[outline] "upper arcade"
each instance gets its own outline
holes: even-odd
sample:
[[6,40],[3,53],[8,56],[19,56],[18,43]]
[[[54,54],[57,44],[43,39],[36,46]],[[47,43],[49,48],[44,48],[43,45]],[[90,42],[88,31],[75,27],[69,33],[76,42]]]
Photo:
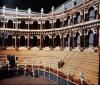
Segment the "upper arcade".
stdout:
[[[79,0],[71,0],[71,2],[68,0],[66,3],[62,5],[61,6],[61,7],[63,11],[61,11],[58,13],[56,13],[54,7],[51,8],[51,13],[45,14],[44,13],[45,9],[41,8],[41,13],[38,13],[32,12],[30,8],[26,11],[19,10],[18,8],[14,9],[6,8],[4,5],[0,10],[1,10],[0,19],[0,33],[3,37],[1,38],[8,38],[10,34],[11,35],[15,37],[13,37],[15,40],[15,48],[17,45],[17,37],[20,44],[21,40],[21,36],[25,38],[23,39],[27,41],[25,45],[29,46],[30,42],[30,38],[31,38],[34,36],[40,39],[39,40],[38,47],[40,44],[40,48],[42,46],[46,38],[48,42],[48,44],[46,45],[50,46],[55,47],[56,44],[63,47],[67,46],[72,47],[76,46],[81,45],[81,47],[87,47],[91,44],[95,46],[96,47],[98,47],[100,44],[99,38],[98,38],[100,22],[99,17],[100,19],[100,1],[98,0],[85,0],[84,3],[78,3]],[[67,4],[67,2],[70,3],[72,3],[73,2],[78,4],[74,4],[72,8],[68,9]],[[64,8],[67,7],[67,9]],[[67,41],[67,45],[66,44]]]

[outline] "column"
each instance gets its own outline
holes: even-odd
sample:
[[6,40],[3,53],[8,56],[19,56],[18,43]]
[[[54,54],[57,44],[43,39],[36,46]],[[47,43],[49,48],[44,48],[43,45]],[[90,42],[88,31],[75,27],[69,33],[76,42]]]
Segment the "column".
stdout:
[[42,33],[41,39],[41,43],[42,49],[44,46],[44,41],[43,43],[44,39],[44,35]]
[[40,24],[41,22],[40,27],[41,32],[40,37],[40,50],[42,50],[42,31],[43,27],[42,18],[40,21]]
[[[74,48],[74,40],[73,31],[71,29],[72,33],[71,31],[72,43],[72,48]],[[72,27],[74,24],[74,14],[72,14]]]
[[3,37],[2,41],[3,49],[6,50],[6,37],[5,33],[3,33]]
[[54,40],[54,34],[52,34],[52,43],[53,49],[55,47]]
[[75,46],[74,34],[72,32],[72,48],[76,47]]
[[[18,50],[18,42],[19,44],[17,37],[18,39],[18,35],[16,31],[15,36],[15,49]],[[17,18],[15,25],[15,29],[18,29],[18,20]]]
[[63,33],[63,41],[62,45],[63,43],[63,49],[64,47],[64,42],[65,44],[64,35]]
[[71,32],[71,47],[74,48],[74,39],[73,32]]
[[15,28],[15,24],[13,20],[13,30]]
[[18,34],[16,32],[15,37],[15,49],[18,50],[19,46]]
[[41,43],[41,33],[40,36],[40,50],[42,48]]
[[99,3],[97,6],[97,10],[94,10],[98,12],[96,13],[95,11],[96,15],[96,19],[100,18],[99,17],[99,9],[100,11],[99,7]]
[[61,44],[62,50],[64,47],[64,36],[63,35],[65,34],[62,34]]
[[[83,40],[84,38],[83,42],[84,41],[83,47],[85,50],[85,43],[86,39],[85,34],[85,27],[83,30]],[[85,21],[85,8],[83,11],[83,18],[82,23],[86,22]]]
[[[98,39],[98,43],[99,49],[100,51],[100,26],[98,26],[99,34]],[[98,8],[98,14],[97,12],[98,16],[98,19],[100,19],[100,2]]]
[[[29,49],[30,48],[29,43],[30,38],[29,33],[28,31],[27,40],[27,48]],[[28,18],[28,30],[30,30],[30,20]]]
[[17,42],[16,38],[16,34],[15,37],[15,50],[16,48],[16,40]]
[[61,27],[64,27],[64,16],[62,19],[62,23]]
[[54,22],[52,18],[52,26],[51,24],[53,30],[54,27]]
[[5,28],[5,17],[3,20],[3,28]]
[[29,49],[30,48],[29,45],[29,39],[30,37],[28,32],[27,39],[27,48]]
[[100,25],[99,27],[99,35],[98,40],[99,38],[99,44],[98,45],[100,49]]
[[54,44],[54,35],[53,31],[54,27],[54,20],[52,18],[52,47],[54,48],[55,47]]
[[85,50],[86,41],[85,30],[83,30],[84,42],[84,48]]

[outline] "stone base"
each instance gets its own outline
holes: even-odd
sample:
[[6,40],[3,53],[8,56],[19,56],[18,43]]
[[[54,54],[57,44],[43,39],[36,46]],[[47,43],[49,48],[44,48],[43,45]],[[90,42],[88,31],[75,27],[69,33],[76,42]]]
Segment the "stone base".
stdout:
[[19,47],[19,50],[27,50],[27,48],[25,47]]
[[55,50],[61,50],[60,46],[58,46],[53,49]]
[[89,48],[84,49],[84,52],[94,52],[94,48],[93,47],[89,47]]
[[43,50],[50,50],[50,47],[44,47]]
[[6,49],[11,49],[11,50],[16,48],[12,47],[11,45],[10,47],[6,47]]
[[70,47],[65,47],[64,51],[70,51]]
[[39,48],[37,47],[32,47],[31,50],[39,50]]
[[80,48],[78,47],[74,47],[76,48],[72,49],[72,51],[80,51]]

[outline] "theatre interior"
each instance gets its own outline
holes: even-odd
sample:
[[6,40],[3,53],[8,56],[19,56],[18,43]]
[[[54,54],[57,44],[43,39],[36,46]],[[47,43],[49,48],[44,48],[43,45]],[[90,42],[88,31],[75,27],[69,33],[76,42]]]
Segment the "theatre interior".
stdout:
[[[100,63],[100,0],[65,0],[63,3],[56,7],[52,5],[49,12],[45,13],[45,8],[41,8],[39,12],[35,11],[33,11],[30,7],[26,10],[18,8],[17,6],[14,8],[7,7],[6,3],[1,7],[0,8],[0,85],[100,85],[99,81],[100,79],[100,69],[99,71]],[[52,1],[54,0],[46,0],[48,1]],[[57,4],[57,0],[55,0]],[[47,3],[50,4],[50,2]]]

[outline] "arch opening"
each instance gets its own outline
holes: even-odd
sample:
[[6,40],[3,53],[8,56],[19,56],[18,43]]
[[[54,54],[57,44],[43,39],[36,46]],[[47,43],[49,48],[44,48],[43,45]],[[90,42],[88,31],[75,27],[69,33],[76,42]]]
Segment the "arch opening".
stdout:
[[9,35],[7,39],[7,46],[12,46],[13,40],[12,35]]
[[90,7],[88,11],[88,17],[89,21],[92,20],[94,20],[96,15],[94,9],[94,7]]
[[78,25],[81,21],[81,17],[79,11],[76,15],[76,22]]
[[45,29],[50,29],[50,23],[48,19],[45,23]]
[[76,46],[79,47],[80,47],[80,40],[81,38],[79,33],[76,33]]
[[13,28],[13,21],[12,20],[8,20],[7,27],[8,28]]
[[35,20],[33,23],[33,29],[39,29],[38,24],[37,20],[36,22]]
[[20,24],[20,29],[26,29],[26,27],[25,20],[22,20]]
[[55,24],[55,28],[60,28],[61,24],[60,19],[57,19]]
[[93,47],[93,43],[94,39],[93,31],[91,29],[88,33],[88,42],[89,46],[88,44],[89,47]]
[[58,34],[55,39],[55,44],[56,46],[60,46],[60,36]]
[[32,43],[32,45],[33,47],[38,46],[38,40],[37,36],[33,36]]
[[3,27],[3,23],[0,19],[0,27]]
[[45,46],[49,46],[50,44],[49,36],[45,36],[45,41],[44,39]]
[[67,18],[67,26],[71,25],[71,20],[69,15]]
[[25,41],[26,43],[25,36],[21,36],[20,39],[20,46],[25,46]]

